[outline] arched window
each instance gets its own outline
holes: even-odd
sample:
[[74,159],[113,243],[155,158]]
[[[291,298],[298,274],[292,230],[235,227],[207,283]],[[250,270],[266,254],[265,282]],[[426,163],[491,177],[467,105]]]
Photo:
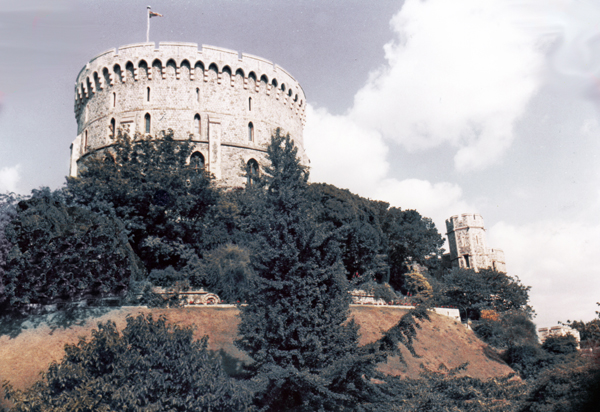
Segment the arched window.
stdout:
[[252,109],[252,99],[250,96],[248,101],[249,111],[253,110]]
[[195,152],[191,155],[190,162],[190,166],[198,173],[204,170],[205,166],[205,160],[203,155],[199,152]]
[[200,102],[200,97],[199,88],[196,88],[196,96],[197,102]]
[[151,117],[149,113],[146,113],[145,118],[145,133],[149,134],[151,129]]
[[250,141],[254,141],[254,127],[252,122],[251,121],[248,125],[248,140]]
[[150,100],[150,87],[147,87],[147,102],[151,101]]
[[112,139],[114,139],[116,134],[116,122],[114,118],[112,118],[110,123],[109,130],[109,137]]
[[116,92],[113,92],[113,108],[116,107]]
[[199,136],[201,136],[201,119],[199,114],[196,114],[194,117],[194,129],[196,133],[198,133]]
[[257,161],[254,159],[250,159],[247,163],[247,185],[251,185],[255,184],[257,179],[259,175],[259,167]]

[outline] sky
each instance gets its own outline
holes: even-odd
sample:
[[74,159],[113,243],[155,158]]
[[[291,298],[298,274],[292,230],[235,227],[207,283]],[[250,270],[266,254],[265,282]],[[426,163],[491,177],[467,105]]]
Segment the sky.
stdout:
[[[481,213],[486,223],[488,246],[505,250],[508,273],[530,287],[530,298],[537,315],[534,321],[540,328],[569,320],[592,320],[600,297],[600,70],[600,2],[584,0],[408,0],[403,1],[329,0],[202,0],[198,1],[152,0],[152,9],[164,16],[152,20],[150,42],[181,41],[218,46],[266,58],[288,70],[302,86],[308,102],[304,142],[311,164],[311,181],[330,183],[365,197],[382,200],[402,209],[414,209],[433,220],[441,234],[446,234],[445,219],[460,213]],[[0,0],[0,190],[26,194],[42,186],[61,188],[69,168],[69,147],[76,134],[74,111],[74,82],[81,68],[95,55],[118,46],[145,41],[147,1],[81,0]]]

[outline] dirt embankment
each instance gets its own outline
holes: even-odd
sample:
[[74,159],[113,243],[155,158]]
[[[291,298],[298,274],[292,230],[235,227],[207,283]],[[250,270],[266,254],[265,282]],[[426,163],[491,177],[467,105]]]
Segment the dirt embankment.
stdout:
[[[141,313],[151,313],[156,317],[163,315],[171,322],[195,326],[195,338],[209,335],[209,349],[226,353],[230,363],[249,360],[248,356],[234,346],[239,320],[237,307],[208,306],[202,307],[171,309],[151,309],[136,307],[126,307],[107,310],[101,316],[91,317],[65,328],[54,328],[45,323],[24,330],[15,337],[0,336],[0,381],[9,380],[15,388],[24,388],[35,382],[51,362],[60,360],[64,354],[64,344],[77,344],[81,337],[88,339],[98,322],[114,321],[120,330],[126,325],[126,316]],[[422,370],[421,365],[430,370],[437,370],[440,365],[452,369],[466,362],[470,364],[459,374],[484,379],[507,375],[513,371],[507,365],[491,360],[484,352],[486,345],[461,324],[449,318],[431,313],[431,321],[422,323],[417,335],[415,349],[420,358],[414,358],[406,349],[402,349],[406,364],[401,363],[397,357],[390,359],[379,367],[386,373],[411,377],[418,377]],[[383,332],[394,326],[408,310],[399,308],[387,307],[353,306],[350,312],[360,327],[360,343],[364,345],[380,338]]]

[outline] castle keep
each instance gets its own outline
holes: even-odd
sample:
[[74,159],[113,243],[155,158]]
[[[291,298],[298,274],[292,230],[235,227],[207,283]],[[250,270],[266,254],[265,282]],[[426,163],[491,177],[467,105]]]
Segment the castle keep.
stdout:
[[257,172],[265,161],[265,152],[273,131],[279,126],[294,139],[302,163],[307,164],[308,160],[303,148],[303,128],[305,121],[305,96],[299,83],[281,67],[261,58],[224,49],[203,45],[201,49],[194,43],[161,42],[156,49],[154,42],[128,45],[102,53],[88,62],[78,75],[75,87],[75,113],[79,133],[71,147],[70,176],[76,176],[80,161],[92,153],[112,145],[119,128],[129,134],[156,135],[169,129],[173,130],[175,139],[192,139],[196,148],[190,159],[196,166],[205,168],[228,187],[244,185],[241,164],[249,164],[251,171]]
[[456,267],[476,270],[489,268],[501,272],[506,273],[506,266],[503,250],[488,248],[486,241],[484,224],[482,216],[478,214],[463,214],[461,216],[456,215],[446,220],[447,235],[450,251],[450,259],[453,267]]

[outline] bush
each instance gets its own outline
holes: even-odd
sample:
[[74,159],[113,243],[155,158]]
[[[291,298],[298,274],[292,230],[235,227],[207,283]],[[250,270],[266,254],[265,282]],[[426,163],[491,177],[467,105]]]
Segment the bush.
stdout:
[[404,274],[404,288],[416,298],[422,301],[427,300],[433,296],[433,290],[430,284],[425,276],[417,272],[412,272]]
[[569,334],[562,336],[554,336],[552,335],[547,337],[542,346],[544,350],[551,354],[557,354],[557,355],[574,353],[578,351],[577,350],[578,344],[576,338]]
[[151,315],[145,316],[127,318],[127,326],[120,334],[113,322],[99,323],[89,342],[83,339],[76,345],[66,345],[65,350],[66,354],[60,363],[53,363],[42,379],[26,391],[16,391],[6,384],[7,396],[15,405],[14,411],[82,411],[197,411],[201,410],[224,411],[248,411],[251,398],[251,393],[223,372],[220,362],[208,354],[206,337],[199,341],[193,339],[191,329],[167,324],[164,318],[154,320]]
[[250,254],[248,250],[238,246],[230,244],[226,244],[208,253],[205,259],[206,263],[205,268],[206,269],[207,287],[211,292],[218,294],[220,298],[228,302],[243,301],[247,300],[248,296],[252,289],[256,287],[256,276],[252,268],[250,260]]
[[508,348],[502,355],[502,359],[514,370],[519,373],[520,376],[525,379],[535,378],[542,370],[553,363],[552,357],[542,350],[539,344],[527,344]]
[[473,322],[473,329],[477,336],[487,343],[497,348],[504,349],[511,347],[525,345],[533,345],[537,344],[537,337],[535,325],[531,320],[527,314],[520,311],[511,311],[500,313],[493,310],[482,310],[480,320]]
[[561,364],[545,369],[534,383],[532,388],[525,402],[522,412],[597,412],[600,404],[600,368],[582,359],[575,359],[570,362]]

